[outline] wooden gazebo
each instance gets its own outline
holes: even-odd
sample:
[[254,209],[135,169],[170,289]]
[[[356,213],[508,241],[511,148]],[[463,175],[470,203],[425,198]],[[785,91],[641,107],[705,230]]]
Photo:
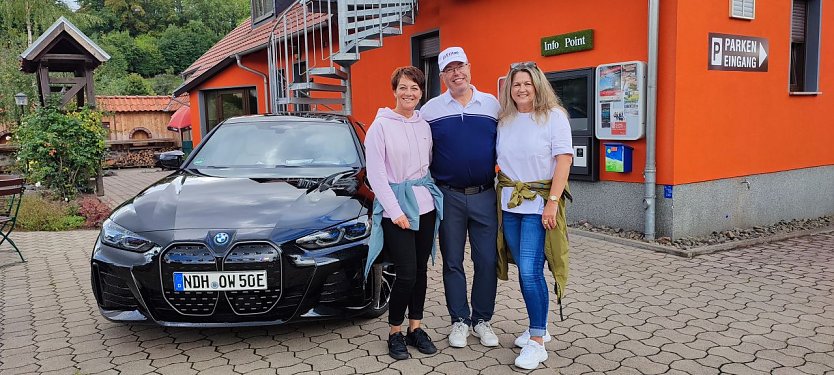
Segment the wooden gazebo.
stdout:
[[62,93],[61,106],[67,105],[75,96],[78,107],[86,105],[95,107],[95,94],[93,80],[93,70],[102,63],[110,59],[110,56],[64,17],[60,18],[20,55],[22,72],[37,73],[38,87],[41,104],[46,105],[47,98],[53,93]]

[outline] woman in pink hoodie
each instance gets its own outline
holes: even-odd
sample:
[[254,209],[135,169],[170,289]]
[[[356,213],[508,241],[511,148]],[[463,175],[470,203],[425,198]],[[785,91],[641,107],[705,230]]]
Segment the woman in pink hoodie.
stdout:
[[[372,264],[381,251],[384,243],[388,257],[395,264],[396,276],[389,302],[389,319],[390,329],[388,341],[389,355],[396,360],[409,358],[407,344],[415,347],[423,354],[433,354],[437,350],[427,333],[420,326],[422,319],[427,286],[427,265],[429,257],[434,255],[435,232],[442,215],[442,195],[428,172],[432,145],[432,135],[428,124],[416,109],[422,96],[421,88],[425,81],[423,73],[413,66],[397,68],[391,76],[391,86],[397,104],[394,109],[381,107],[365,138],[368,180],[375,194],[372,231],[369,246],[368,264]],[[409,321],[407,335],[402,335],[401,328],[407,309]]]

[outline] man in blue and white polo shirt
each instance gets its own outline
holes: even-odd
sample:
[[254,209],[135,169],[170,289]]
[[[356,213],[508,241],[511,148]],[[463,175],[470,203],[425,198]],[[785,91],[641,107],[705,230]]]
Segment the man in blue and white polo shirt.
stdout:
[[[443,94],[428,101],[420,110],[421,114],[430,124],[433,140],[433,155],[430,170],[444,196],[444,217],[440,227],[439,237],[443,263],[443,277],[446,301],[452,324],[451,332],[448,338],[450,347],[466,347],[470,327],[483,346],[498,346],[498,339],[489,324],[494,312],[497,282],[496,271],[496,250],[497,224],[495,179],[497,118],[500,107],[496,97],[477,90],[471,83],[470,65],[463,49],[459,47],[448,47],[438,57],[441,78],[448,90]],[[470,241],[474,273],[471,295],[471,312],[467,296],[467,284],[463,264],[467,231]]]

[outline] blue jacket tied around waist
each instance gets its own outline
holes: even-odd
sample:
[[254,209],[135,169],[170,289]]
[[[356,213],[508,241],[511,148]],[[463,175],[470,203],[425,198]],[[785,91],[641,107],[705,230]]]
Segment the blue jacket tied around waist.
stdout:
[[[423,186],[427,188],[434,199],[434,203],[436,214],[434,237],[437,234],[440,222],[443,216],[443,195],[432,179],[429,172],[422,178],[404,181],[400,183],[389,183],[402,210],[409,222],[410,230],[419,231],[419,210],[417,200],[413,190],[413,186]],[[368,255],[364,271],[364,277],[367,278],[371,267],[381,252],[384,242],[381,223],[384,209],[378,199],[374,199],[372,218],[372,227],[368,245],[369,246]],[[434,265],[434,260],[436,249],[436,244],[433,240],[432,251],[432,262]]]

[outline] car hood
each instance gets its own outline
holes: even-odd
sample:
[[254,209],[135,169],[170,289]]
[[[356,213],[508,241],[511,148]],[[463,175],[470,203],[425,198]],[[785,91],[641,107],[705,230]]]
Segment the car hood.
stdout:
[[114,222],[135,232],[187,229],[248,229],[261,228],[316,229],[323,228],[358,217],[367,205],[368,199],[360,195],[361,178],[355,175],[338,180],[338,185],[328,189],[313,189],[322,178],[250,178],[205,176],[184,172],[178,172],[155,183],[115,210],[111,217]]

